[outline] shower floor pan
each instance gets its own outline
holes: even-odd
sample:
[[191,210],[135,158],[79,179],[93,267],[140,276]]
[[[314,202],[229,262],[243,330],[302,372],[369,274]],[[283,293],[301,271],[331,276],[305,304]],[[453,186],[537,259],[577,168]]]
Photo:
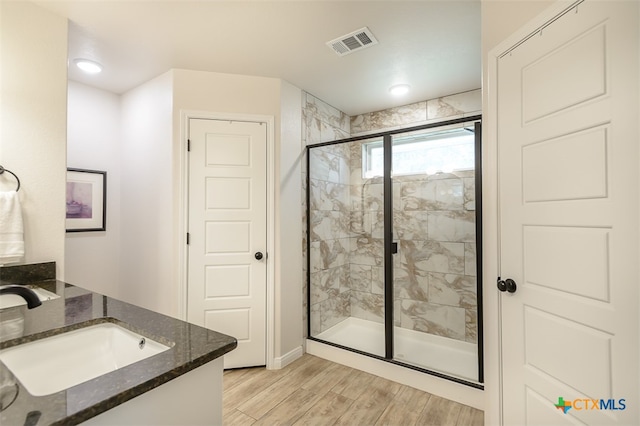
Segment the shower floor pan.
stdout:
[[[408,364],[435,371],[474,382],[478,382],[478,367],[477,346],[474,344],[397,327],[394,327],[394,337],[395,360]],[[350,317],[314,337],[322,340],[382,357],[384,356],[384,325],[376,322]]]

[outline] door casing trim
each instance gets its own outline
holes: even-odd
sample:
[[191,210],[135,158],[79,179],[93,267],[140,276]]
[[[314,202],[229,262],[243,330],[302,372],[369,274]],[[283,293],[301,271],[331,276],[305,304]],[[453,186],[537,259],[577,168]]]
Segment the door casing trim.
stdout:
[[[189,170],[188,166],[187,143],[189,135],[189,119],[204,119],[228,121],[239,121],[263,123],[267,126],[267,253],[272,255],[266,257],[267,271],[266,283],[267,287],[266,296],[266,369],[275,369],[275,266],[274,262],[275,244],[275,122],[274,116],[264,115],[201,111],[191,110],[180,110],[180,157],[178,162],[180,169],[179,195],[180,205],[178,223],[178,234],[181,238],[185,238],[188,228],[188,214],[189,210],[188,199],[188,178]],[[179,246],[179,264],[178,309],[180,319],[186,321],[187,315],[188,265],[188,253],[185,239],[181,239]]]
[[499,214],[500,202],[499,198],[498,153],[498,109],[497,100],[498,60],[505,54],[520,44],[534,32],[548,24],[571,5],[577,3],[575,0],[558,0],[487,53],[487,80],[486,97],[483,106],[483,180],[482,184],[483,204],[483,317],[485,400],[484,409],[484,424],[503,425],[503,405],[502,336],[500,330],[502,316],[499,293],[493,284],[499,275],[500,249],[499,243],[500,239]]

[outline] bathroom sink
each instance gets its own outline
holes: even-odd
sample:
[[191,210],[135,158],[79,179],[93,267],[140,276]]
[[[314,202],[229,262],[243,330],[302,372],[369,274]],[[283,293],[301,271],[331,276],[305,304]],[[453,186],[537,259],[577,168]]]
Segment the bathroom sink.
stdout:
[[131,331],[115,323],[105,322],[12,347],[0,351],[0,359],[22,384],[31,395],[42,396],[63,390],[168,350],[170,347]]

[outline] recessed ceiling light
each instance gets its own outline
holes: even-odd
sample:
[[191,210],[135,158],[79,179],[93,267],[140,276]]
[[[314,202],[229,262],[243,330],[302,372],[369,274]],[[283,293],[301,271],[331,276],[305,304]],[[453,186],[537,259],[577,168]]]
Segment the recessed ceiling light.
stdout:
[[409,90],[410,86],[406,84],[398,84],[400,85],[395,85],[390,88],[389,91],[392,95],[397,96],[403,95],[409,92]]
[[86,73],[90,74],[94,74],[102,72],[102,65],[94,61],[86,59],[75,59],[74,62],[76,66]]

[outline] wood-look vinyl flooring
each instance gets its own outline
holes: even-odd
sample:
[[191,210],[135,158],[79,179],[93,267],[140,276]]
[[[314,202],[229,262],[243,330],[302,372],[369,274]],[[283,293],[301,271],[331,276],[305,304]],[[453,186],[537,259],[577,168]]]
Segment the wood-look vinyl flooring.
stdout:
[[263,368],[253,368],[224,371],[223,414],[223,425],[346,425],[361,426],[386,425],[403,426],[408,425],[441,426],[483,426],[483,412],[479,410],[391,381],[310,355],[305,355],[281,370],[267,370]]

